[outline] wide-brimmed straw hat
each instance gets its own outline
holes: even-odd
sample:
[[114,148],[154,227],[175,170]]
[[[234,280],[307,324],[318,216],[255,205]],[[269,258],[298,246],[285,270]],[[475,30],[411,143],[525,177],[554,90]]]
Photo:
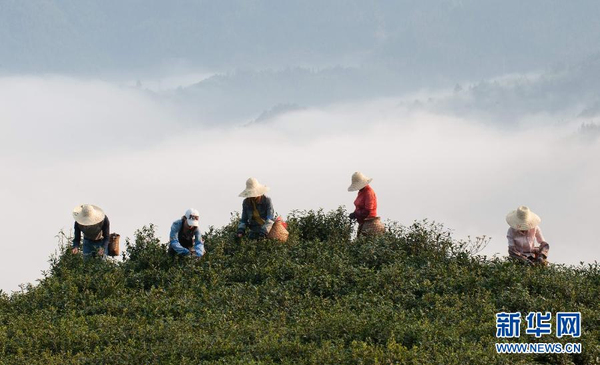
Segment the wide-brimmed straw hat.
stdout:
[[361,189],[368,185],[373,179],[371,178],[366,177],[365,175],[360,172],[355,172],[352,176],[351,180],[352,182],[348,189],[349,192],[356,191]]
[[541,221],[540,217],[534,213],[526,206],[519,206],[517,210],[512,211],[506,215],[506,222],[513,228],[517,230],[529,230],[536,227]]
[[85,226],[89,226],[97,224],[103,221],[105,217],[105,214],[102,209],[94,205],[85,204],[77,206],[73,210],[73,217],[78,224]]
[[257,179],[256,179],[252,177],[246,181],[246,189],[239,194],[239,197],[257,197],[262,195],[269,191],[269,187],[260,184]]

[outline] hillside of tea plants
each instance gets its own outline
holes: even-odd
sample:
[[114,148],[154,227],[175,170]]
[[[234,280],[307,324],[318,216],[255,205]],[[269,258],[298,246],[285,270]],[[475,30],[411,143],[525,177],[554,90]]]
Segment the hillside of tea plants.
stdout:
[[[442,226],[424,221],[405,226],[389,223],[385,235],[375,238],[351,239],[353,227],[343,208],[333,211],[295,211],[288,216],[290,235],[288,242],[235,240],[236,215],[227,226],[207,231],[205,237],[207,253],[202,259],[169,257],[152,224],[139,230],[126,244],[123,261],[82,260],[81,255],[73,255],[65,244],[51,260],[51,265],[38,284],[26,286],[20,292],[0,294],[0,364],[267,364],[272,363],[347,364],[600,364],[600,268],[597,264],[572,267],[552,264],[547,267],[529,267],[509,260],[470,255],[468,242],[457,241]],[[582,344],[582,354],[496,354],[496,342],[549,342]],[[581,312],[582,328],[581,338],[556,337],[554,315],[559,311]],[[522,312],[521,337],[509,339],[496,339],[496,316],[497,312]],[[552,333],[539,338],[525,333],[525,315],[531,311],[552,312]]]

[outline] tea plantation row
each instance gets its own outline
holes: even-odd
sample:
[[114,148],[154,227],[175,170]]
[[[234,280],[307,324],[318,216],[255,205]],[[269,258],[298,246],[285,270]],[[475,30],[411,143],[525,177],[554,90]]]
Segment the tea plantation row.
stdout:
[[[65,247],[51,261],[51,267],[39,284],[26,287],[22,292],[0,295],[0,364],[149,364],[160,363],[187,364],[208,363],[233,364],[259,363],[442,364],[600,364],[600,267],[596,264],[577,267],[528,267],[503,259],[492,259],[468,255],[464,242],[457,242],[439,225],[419,221],[408,227],[390,224],[384,237],[350,240],[352,227],[343,208],[327,213],[320,211],[294,212],[288,219],[291,238],[284,244],[269,240],[236,242],[234,238],[236,216],[228,226],[205,233],[207,253],[202,259],[170,258],[156,236],[153,225],[142,228],[128,245],[122,262],[92,260],[85,262]],[[531,311],[579,311],[582,315],[582,337],[577,339],[547,335],[539,339],[524,334],[510,341],[497,339],[495,314],[502,311],[527,313]],[[583,345],[582,354],[500,355],[495,352],[495,342],[577,342]]]

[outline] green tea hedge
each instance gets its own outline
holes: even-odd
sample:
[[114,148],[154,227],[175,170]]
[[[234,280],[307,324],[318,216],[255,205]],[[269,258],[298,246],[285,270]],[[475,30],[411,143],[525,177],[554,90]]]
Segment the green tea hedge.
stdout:
[[[137,230],[133,242],[127,241],[123,262],[82,259],[63,245],[39,284],[26,286],[21,292],[0,295],[0,364],[187,364],[210,363],[233,364],[261,363],[438,364],[600,364],[600,269],[598,265],[530,267],[502,259],[470,255],[464,243],[456,241],[442,226],[424,221],[406,227],[390,223],[384,237],[351,239],[352,227],[343,208],[331,212],[315,211],[294,212],[288,217],[290,238],[285,244],[268,240],[235,242],[236,215],[226,227],[209,230],[205,235],[207,254],[201,259],[168,257],[165,245],[156,238],[154,225]],[[581,311],[583,333],[580,339],[547,335],[539,339],[521,332],[521,337],[510,341],[496,339],[496,312],[535,311]],[[582,354],[540,355],[496,354],[495,342],[581,342]]]

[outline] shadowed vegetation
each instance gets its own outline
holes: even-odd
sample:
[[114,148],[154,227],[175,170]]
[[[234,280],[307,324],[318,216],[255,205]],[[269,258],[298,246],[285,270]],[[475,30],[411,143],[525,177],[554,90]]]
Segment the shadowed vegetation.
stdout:
[[[169,363],[184,364],[211,363],[295,363],[520,364],[537,363],[564,364],[600,364],[600,267],[596,264],[577,267],[527,267],[510,261],[469,255],[466,243],[455,241],[442,226],[424,221],[407,227],[390,224],[384,237],[350,240],[352,227],[343,208],[331,212],[315,211],[292,212],[289,217],[290,240],[284,244],[273,241],[234,241],[236,217],[225,227],[210,230],[205,234],[207,253],[201,260],[169,257],[151,225],[137,231],[133,242],[128,242],[123,262],[83,260],[63,247],[38,285],[25,287],[22,292],[0,295],[0,364],[86,364]],[[523,322],[520,337],[509,342],[582,342],[582,355],[497,355],[493,343],[505,341],[496,339],[495,313],[503,311],[524,313],[538,311],[581,311],[583,332],[580,339],[547,335],[539,339],[525,334]]]

